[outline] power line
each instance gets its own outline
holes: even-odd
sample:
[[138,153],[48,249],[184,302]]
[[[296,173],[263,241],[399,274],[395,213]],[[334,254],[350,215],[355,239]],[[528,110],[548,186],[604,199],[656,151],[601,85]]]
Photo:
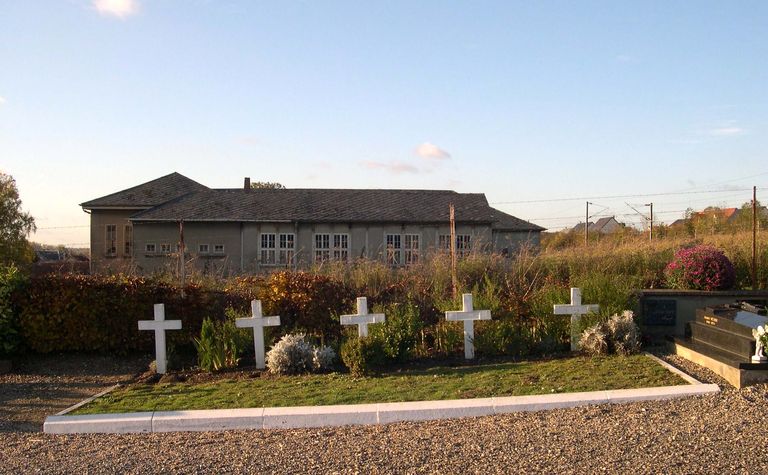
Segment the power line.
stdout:
[[[648,197],[697,194],[718,193],[731,193],[745,191],[752,191],[751,187],[748,189],[743,189],[716,190],[702,191],[673,192],[657,193],[639,194],[617,195],[604,196],[582,197],[562,198],[546,199],[497,202],[489,203],[494,205],[505,204],[521,204],[534,203],[557,202],[582,200],[615,199],[639,197]],[[767,188],[757,188],[760,190],[766,190]]]

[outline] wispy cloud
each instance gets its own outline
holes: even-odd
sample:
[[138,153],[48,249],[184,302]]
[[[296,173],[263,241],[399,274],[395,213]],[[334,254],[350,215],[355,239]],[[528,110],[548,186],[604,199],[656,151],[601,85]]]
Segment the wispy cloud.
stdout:
[[137,13],[138,13],[140,7],[138,0],[92,0],[93,7],[101,14],[107,16],[112,16],[120,18],[126,18]]
[[365,168],[375,170],[383,170],[393,174],[412,173],[419,173],[419,169],[411,165],[397,161],[387,162],[381,162],[366,160],[359,163]]
[[0,106],[1,106],[6,103],[6,99],[4,97],[0,96]]
[[726,126],[720,127],[713,128],[709,130],[709,135],[720,137],[728,137],[742,135],[746,133],[746,129],[740,127],[734,126]]
[[432,159],[441,160],[451,158],[450,153],[433,144],[428,142],[424,142],[415,148],[415,153],[419,156],[426,159]]

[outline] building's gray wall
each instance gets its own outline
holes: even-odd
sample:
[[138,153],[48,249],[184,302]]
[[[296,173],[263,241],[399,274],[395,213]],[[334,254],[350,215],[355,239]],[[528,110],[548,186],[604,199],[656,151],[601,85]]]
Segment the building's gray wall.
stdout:
[[[92,210],[90,214],[90,229],[91,271],[95,273],[117,272],[128,270],[132,262],[132,254],[125,254],[125,226],[131,224],[128,218],[140,210]],[[116,255],[108,256],[106,252],[106,225],[116,225]]]
[[504,253],[510,255],[514,255],[522,248],[526,246],[537,248],[540,246],[540,232],[534,231],[493,231],[493,248],[495,252]]
[[[361,258],[382,260],[386,258],[385,234],[416,234],[420,236],[420,257],[425,257],[437,250],[439,235],[450,233],[448,225],[355,224],[335,223],[188,223],[184,223],[184,231],[187,259],[195,269],[209,273],[216,272],[228,274],[241,272],[250,273],[285,267],[281,264],[271,265],[261,262],[261,233],[295,233],[295,257],[292,267],[301,268],[310,266],[314,261],[314,241],[316,233],[349,234],[349,261]],[[134,260],[139,271],[146,273],[178,269],[178,256],[175,245],[179,242],[179,227],[177,223],[135,223],[134,228]],[[494,233],[489,226],[470,226],[458,224],[456,230],[457,234],[471,235],[473,251],[499,250],[505,247],[516,248],[526,241],[538,245],[540,233]],[[213,254],[215,244],[222,244],[226,247],[223,255]],[[198,251],[199,244],[208,244],[210,252],[202,256]],[[170,254],[160,253],[161,244],[170,244],[173,250]],[[156,253],[145,253],[146,243],[153,243],[156,247]]]
[[[241,246],[240,231],[241,227],[239,223],[184,223],[183,227],[185,250],[185,261],[195,269],[203,272],[229,274],[239,272],[240,268]],[[134,260],[138,270],[145,273],[169,271],[177,271],[179,267],[179,256],[176,245],[180,242],[180,228],[178,223],[143,223],[139,222],[134,225]],[[209,253],[201,253],[198,248],[202,244],[209,244]],[[224,245],[224,253],[214,253],[215,245]],[[162,244],[168,244],[172,250],[168,253],[162,252]],[[155,244],[155,252],[147,252],[147,244]]]

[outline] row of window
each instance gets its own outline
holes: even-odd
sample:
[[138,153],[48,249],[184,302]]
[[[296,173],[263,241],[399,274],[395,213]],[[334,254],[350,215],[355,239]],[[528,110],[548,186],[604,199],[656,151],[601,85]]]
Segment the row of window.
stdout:
[[[211,252],[209,244],[198,244],[198,253],[203,254],[207,254]],[[145,246],[145,253],[157,253],[157,247],[155,243],[146,243]],[[223,244],[215,244],[213,247],[213,254],[224,254],[225,249]],[[171,253],[172,245],[163,242],[160,246],[160,253]],[[176,243],[175,248],[175,252],[180,252],[180,245]]]
[[[263,265],[288,265],[292,263],[295,255],[296,240],[294,233],[261,233],[260,238],[260,260]],[[421,248],[421,236],[417,234],[385,234],[385,242],[387,263],[394,266],[415,264],[419,260]],[[350,240],[349,233],[316,233],[314,237],[314,261],[318,263],[329,261],[340,261],[345,262],[349,260]],[[106,225],[106,255],[111,256],[116,255],[116,225]],[[471,235],[456,235],[457,256],[464,257],[471,251]],[[132,227],[126,224],[124,236],[124,255],[130,255],[132,248]],[[438,235],[438,248],[446,250],[450,249],[450,235]],[[158,249],[156,243],[146,243],[145,253],[156,253]],[[213,244],[213,254],[225,254],[224,244]],[[199,244],[198,249],[199,254],[211,253],[209,244]],[[161,243],[159,249],[160,253],[171,253],[171,244]],[[175,252],[179,251],[179,244],[175,245]]]

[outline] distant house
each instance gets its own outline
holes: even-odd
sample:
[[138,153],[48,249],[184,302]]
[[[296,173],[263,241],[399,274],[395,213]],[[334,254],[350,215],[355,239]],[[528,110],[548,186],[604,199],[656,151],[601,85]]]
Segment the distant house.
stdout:
[[[599,219],[595,222],[588,222],[588,231],[601,234],[611,234],[621,230],[625,225],[617,221],[614,215],[610,217],[604,217]],[[584,223],[578,223],[573,229],[573,231],[583,233],[584,231]]]
[[453,204],[456,212],[456,248],[461,256],[475,250],[510,253],[524,244],[538,245],[543,228],[490,207],[484,194],[434,190],[328,189],[252,189],[247,177],[243,189],[212,189],[174,172],[155,180],[80,204],[91,216],[91,259],[93,272],[116,270],[129,264],[142,273],[170,269],[177,265],[183,236],[186,261],[193,261],[198,268],[226,273],[255,272],[282,267],[302,267],[326,261],[350,262],[357,258],[380,259],[395,267],[413,264],[429,253],[450,248],[449,205]]
[[714,229],[719,226],[735,224],[740,219],[743,212],[740,208],[728,208],[708,207],[703,210],[692,212],[688,218],[684,218],[678,219],[672,222],[669,227],[672,229],[683,229],[690,225]]

